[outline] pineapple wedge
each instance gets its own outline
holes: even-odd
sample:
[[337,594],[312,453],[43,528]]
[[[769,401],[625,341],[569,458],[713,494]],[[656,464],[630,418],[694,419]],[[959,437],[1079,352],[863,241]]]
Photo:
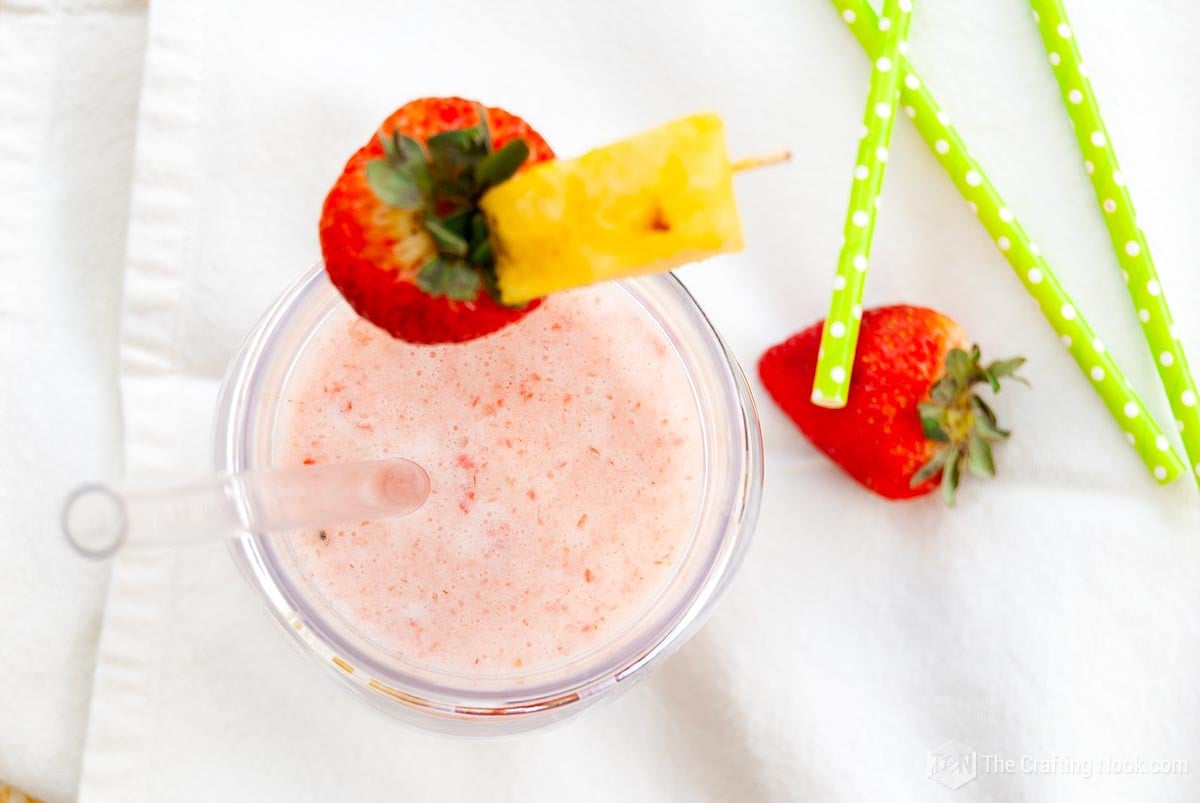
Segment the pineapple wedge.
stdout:
[[504,304],[519,305],[553,292],[607,280],[668,271],[683,264],[742,249],[743,240],[722,122],[716,114],[697,114],[592,151],[574,159],[539,163],[487,192],[480,201],[491,235],[500,295]]

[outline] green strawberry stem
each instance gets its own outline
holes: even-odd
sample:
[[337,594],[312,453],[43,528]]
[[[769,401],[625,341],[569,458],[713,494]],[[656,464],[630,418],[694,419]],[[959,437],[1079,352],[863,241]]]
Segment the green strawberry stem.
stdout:
[[998,425],[996,414],[976,390],[976,385],[987,384],[995,394],[1001,390],[1001,379],[1010,378],[1028,385],[1016,372],[1026,361],[1024,357],[995,361],[985,366],[980,364],[981,352],[978,345],[973,345],[970,352],[954,348],[947,354],[945,374],[931,387],[930,400],[917,405],[925,437],[944,445],[911,477],[910,486],[917,487],[941,473],[941,488],[946,504],[953,506],[964,466],[974,476],[985,478],[995,476],[995,467],[991,444],[1008,438],[1011,433]]
[[[1033,297],[1089,382],[1155,479],[1165,485],[1184,473],[1183,463],[1118,366],[1031,239],[980,166],[907,58],[901,56],[898,64],[903,78],[901,102],[908,116],[978,217],[1027,291]],[[877,59],[883,49],[883,36],[878,27],[879,17],[866,0],[830,0],[869,56]]]
[[1195,470],[1194,477],[1200,482],[1200,393],[1189,368],[1182,344],[1174,334],[1173,318],[1144,234],[1137,223],[1135,211],[1091,83],[1088,78],[1076,38],[1061,0],[1031,0],[1035,21],[1038,26],[1067,111],[1073,125],[1084,162],[1133,302],[1162,385],[1179,426],[1180,435],[1186,452]]
[[526,141],[517,138],[494,150],[485,110],[478,106],[479,122],[475,127],[444,132],[430,137],[424,146],[414,138],[395,132],[379,137],[385,157],[367,162],[366,175],[369,186],[382,203],[395,208],[417,212],[439,251],[417,272],[416,285],[429,295],[460,301],[472,301],[484,290],[500,304],[495,271],[495,263],[485,219],[479,208],[479,200],[486,191],[513,176],[530,155]]

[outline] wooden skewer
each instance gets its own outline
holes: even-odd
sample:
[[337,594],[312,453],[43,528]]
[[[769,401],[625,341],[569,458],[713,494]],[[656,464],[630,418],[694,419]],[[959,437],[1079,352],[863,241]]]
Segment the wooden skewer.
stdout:
[[735,173],[751,170],[774,165],[791,160],[791,150],[782,149],[773,152],[745,157],[731,163],[731,170]]

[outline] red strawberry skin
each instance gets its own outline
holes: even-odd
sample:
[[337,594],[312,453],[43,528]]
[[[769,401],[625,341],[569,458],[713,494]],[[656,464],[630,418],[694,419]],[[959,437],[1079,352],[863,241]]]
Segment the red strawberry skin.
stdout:
[[936,477],[912,488],[908,481],[933,455],[939,445],[925,437],[916,405],[928,399],[930,390],[943,371],[947,353],[954,348],[970,348],[966,333],[955,321],[931,309],[898,304],[864,311],[846,408],[830,409],[814,405],[810,399],[823,325],[821,321],[768,350],[759,361],[759,375],[769,394],[816,448],[820,449],[860,484],[888,499],[904,499],[928,494],[938,487]]
[[[462,342],[489,334],[523,317],[539,305],[536,301],[517,310],[495,303],[484,291],[470,303],[430,296],[413,284],[418,271],[433,252],[434,244],[411,212],[389,208],[378,199],[366,181],[365,163],[384,154],[376,134],[352,156],[325,201],[319,231],[325,266],[331,280],[357,313],[396,337],[414,343]],[[400,132],[423,142],[437,133],[475,126],[479,121],[476,102],[461,98],[424,98],[405,104],[383,122],[378,133]],[[524,167],[553,158],[553,150],[526,122],[500,108],[485,108],[495,149],[518,137],[526,141],[531,153]]]

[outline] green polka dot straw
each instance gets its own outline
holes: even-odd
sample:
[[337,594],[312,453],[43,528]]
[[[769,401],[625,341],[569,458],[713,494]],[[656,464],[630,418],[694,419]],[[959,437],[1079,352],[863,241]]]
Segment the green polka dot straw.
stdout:
[[879,53],[874,62],[864,117],[863,130],[857,154],[844,228],[844,238],[838,261],[833,294],[823,331],[811,398],[814,404],[838,409],[846,405],[860,324],[864,285],[874,227],[900,91],[899,59],[905,50],[912,13],[912,0],[885,0],[881,21],[883,34]]
[[[907,59],[902,54],[897,62],[902,78],[901,105],[981,222],[1078,365],[1154,478],[1161,483],[1169,482],[1184,473],[1184,465],[1166,437],[1057,278],[1043,256],[970,153],[965,144]],[[886,33],[879,24],[881,20],[866,0],[831,0],[868,55],[876,59],[884,52]]]
[[1181,344],[1175,335],[1170,310],[1144,235],[1137,223],[1136,215],[1073,32],[1061,0],[1031,0],[1034,18],[1038,25],[1054,73],[1075,131],[1091,182],[1153,359],[1177,422],[1185,450],[1196,476],[1200,480],[1200,396]]

